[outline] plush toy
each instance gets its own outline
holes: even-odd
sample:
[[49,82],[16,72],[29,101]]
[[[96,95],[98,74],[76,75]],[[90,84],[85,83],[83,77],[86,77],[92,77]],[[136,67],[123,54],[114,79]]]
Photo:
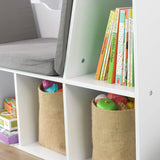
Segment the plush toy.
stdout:
[[62,87],[62,84],[57,82],[45,80],[43,80],[42,83],[43,89],[44,91],[48,88],[53,86],[53,84],[57,84],[59,89],[63,88]]
[[117,104],[117,109],[120,110],[127,110],[129,108],[123,103],[121,102]]
[[117,108],[116,104],[110,99],[106,98],[107,99],[102,99],[97,102],[97,108],[103,109],[106,110],[116,110]]
[[126,104],[129,110],[130,109],[134,109],[134,103],[132,102],[127,102],[127,104]]
[[105,94],[99,94],[95,99],[95,103],[96,105],[99,100],[107,98],[107,95]]
[[110,93],[109,93],[107,97],[108,98],[112,100],[117,104],[121,102],[125,104],[127,104],[127,99],[123,96]]
[[53,84],[53,86],[46,89],[45,92],[52,93],[54,93],[59,90],[58,87],[58,85],[57,84]]

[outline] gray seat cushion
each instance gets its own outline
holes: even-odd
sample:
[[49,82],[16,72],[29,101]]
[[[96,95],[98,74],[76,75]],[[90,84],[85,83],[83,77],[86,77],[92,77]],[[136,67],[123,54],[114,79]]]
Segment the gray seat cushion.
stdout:
[[48,38],[44,38],[42,39],[36,39],[28,40],[13,42],[2,44],[0,44],[0,66],[2,67],[25,71],[35,73],[46,75],[56,75],[56,73],[54,69],[54,63],[56,51],[57,41],[56,39]]
[[61,19],[59,33],[57,45],[56,56],[54,67],[56,71],[59,75],[63,75],[65,63],[67,47],[69,31],[70,26],[70,22],[72,10],[73,0],[63,0],[61,14]]

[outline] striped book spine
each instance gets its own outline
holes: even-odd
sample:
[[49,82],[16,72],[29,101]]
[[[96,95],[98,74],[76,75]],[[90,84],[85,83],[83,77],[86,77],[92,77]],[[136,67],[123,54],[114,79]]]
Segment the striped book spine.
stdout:
[[126,79],[127,75],[127,68],[128,54],[128,9],[126,9],[125,22],[125,35],[124,33],[125,37],[124,50],[124,55],[123,59],[124,57],[123,64],[123,78],[122,85],[125,86],[127,85],[126,81],[127,83]]
[[99,80],[100,78],[101,69],[103,61],[106,48],[107,44],[110,31],[112,20],[115,13],[113,13],[115,12],[111,10],[110,13],[107,26],[106,29],[106,30],[103,43],[100,56],[99,59],[99,60],[96,73],[95,78],[95,79]]
[[118,36],[119,22],[120,9],[118,8],[116,8],[115,17],[115,22],[113,30],[112,41],[111,51],[109,65],[108,75],[108,79],[107,82],[110,83],[115,83],[115,79],[116,67],[114,67],[116,63],[117,57],[118,40]]
[[132,13],[132,25],[131,29],[132,35],[132,66],[131,79],[131,86],[134,87],[134,33],[133,20],[133,10]]
[[128,59],[127,74],[127,86],[130,87],[131,85],[131,72],[132,68],[131,70],[132,66],[132,34],[131,30],[132,24],[132,9],[129,9],[129,30],[128,35],[129,33],[128,38]]
[[116,74],[116,84],[122,84],[122,77],[123,61],[123,48],[124,36],[124,32],[125,16],[125,10],[120,10],[120,15],[119,30],[118,45],[117,61]]
[[114,26],[115,14],[114,15],[112,18],[111,26],[108,40],[105,53],[102,67],[101,71],[100,80],[104,80],[105,78],[106,73],[107,69],[107,66],[109,62],[110,51],[111,47],[112,38],[113,28]]

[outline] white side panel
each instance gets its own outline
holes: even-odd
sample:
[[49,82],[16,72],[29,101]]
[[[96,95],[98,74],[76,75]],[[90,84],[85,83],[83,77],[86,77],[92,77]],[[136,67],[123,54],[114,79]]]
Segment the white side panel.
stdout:
[[16,94],[17,100],[17,112],[18,116],[19,134],[19,139],[20,145],[26,145],[34,142],[38,140],[38,115],[39,111],[38,98],[38,86],[41,82],[41,80],[29,77],[19,75],[15,75]]
[[14,97],[15,95],[14,80],[14,75],[11,73],[0,71],[0,108],[3,108],[3,102],[5,98],[10,97]]
[[160,1],[156,0],[149,1],[143,0],[134,0],[134,9],[136,35],[135,39],[136,67],[136,103],[137,101],[136,108],[136,120],[137,128],[136,126],[137,134],[137,160],[159,160],[160,158],[159,145],[160,147],[160,87],[159,75],[160,57],[160,27],[160,16],[159,11]]
[[67,156],[68,160],[83,160],[88,158],[92,156],[91,153],[92,153],[91,132],[91,100],[100,92],[92,91],[94,90],[83,89],[78,87],[74,87],[69,85],[64,85],[64,102],[65,116],[66,136]]
[[111,9],[115,9],[117,7],[129,7],[133,4],[131,0],[98,0],[92,1],[94,0],[88,0],[84,2],[83,0],[74,0],[72,16],[71,22],[70,33],[69,37],[67,55],[65,73],[65,77],[69,77],[70,78],[81,75],[96,72],[99,56],[100,54],[106,27],[108,20],[109,13]]

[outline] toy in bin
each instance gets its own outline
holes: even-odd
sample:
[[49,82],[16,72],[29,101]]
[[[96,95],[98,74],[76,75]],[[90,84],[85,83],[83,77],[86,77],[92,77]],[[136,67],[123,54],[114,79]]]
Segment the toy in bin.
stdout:
[[17,117],[16,103],[15,97],[10,97],[12,98],[6,98],[4,101],[4,109],[14,116]]
[[62,84],[57,82],[50,81],[46,80],[43,80],[42,83],[42,87],[43,91],[50,93],[60,92],[64,91],[62,89]]
[[7,144],[13,144],[18,143],[18,131],[17,130],[11,131],[9,131],[1,127],[0,128],[0,141],[1,141]]
[[17,118],[8,112],[4,110],[1,110],[0,113],[0,126],[8,130],[13,131],[11,130],[16,130],[17,128]]

